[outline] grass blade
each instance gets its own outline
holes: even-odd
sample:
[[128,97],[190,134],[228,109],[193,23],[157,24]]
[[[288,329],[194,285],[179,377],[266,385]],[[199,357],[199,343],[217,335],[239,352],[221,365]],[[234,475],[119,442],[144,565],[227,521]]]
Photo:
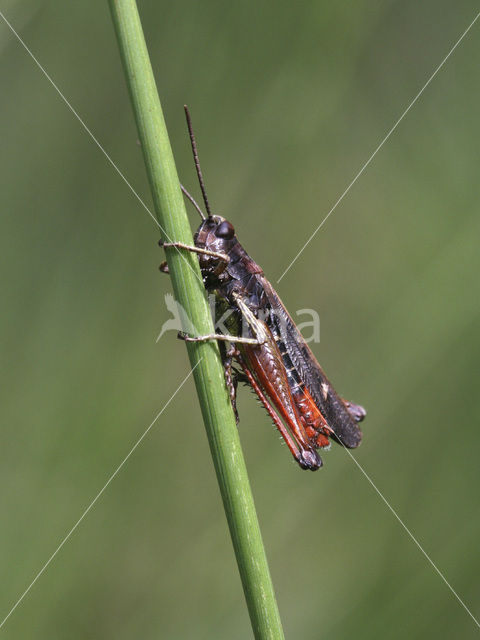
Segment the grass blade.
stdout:
[[[187,344],[200,404],[244,590],[254,634],[257,639],[280,639],[284,637],[242,452],[232,410],[225,385],[217,343]],[[133,0],[110,0],[110,6],[143,151],[157,217],[166,238],[192,245],[193,241],[165,124],[136,4]],[[201,335],[213,332],[212,321],[200,275],[197,258],[190,253],[167,249],[167,256],[175,297],[186,312],[189,319]],[[188,464],[179,450],[178,464]]]

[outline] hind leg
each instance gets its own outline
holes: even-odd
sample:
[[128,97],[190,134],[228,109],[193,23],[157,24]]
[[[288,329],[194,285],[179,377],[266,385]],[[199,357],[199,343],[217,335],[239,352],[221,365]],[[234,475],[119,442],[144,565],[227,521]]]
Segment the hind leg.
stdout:
[[355,404],[347,401],[343,399],[344,404],[346,405],[347,409],[356,422],[361,422],[365,418],[366,414],[366,410],[360,405]]

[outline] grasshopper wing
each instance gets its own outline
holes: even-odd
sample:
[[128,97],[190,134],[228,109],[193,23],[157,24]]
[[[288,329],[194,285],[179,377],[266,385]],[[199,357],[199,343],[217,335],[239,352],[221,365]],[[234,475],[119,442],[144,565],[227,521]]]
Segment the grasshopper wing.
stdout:
[[285,347],[302,380],[316,403],[318,408],[326,420],[334,438],[339,442],[349,448],[355,448],[360,444],[362,436],[354,411],[350,411],[345,403],[335,390],[280,299],[271,285],[266,279],[262,277],[264,292],[271,310],[270,321],[280,336]]

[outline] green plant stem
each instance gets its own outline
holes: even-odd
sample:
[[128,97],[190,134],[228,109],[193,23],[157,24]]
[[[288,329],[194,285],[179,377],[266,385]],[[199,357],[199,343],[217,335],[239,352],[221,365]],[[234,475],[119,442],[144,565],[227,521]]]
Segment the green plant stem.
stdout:
[[[280,639],[284,637],[241,447],[230,401],[226,390],[222,365],[217,343],[186,344],[217,476],[255,637],[259,639]],[[156,214],[165,239],[172,239],[191,245],[193,241],[152,70],[135,0],[110,0],[110,6],[149,178]],[[170,248],[166,253],[175,296],[199,334],[208,334],[214,331],[196,256]],[[188,465],[189,461],[179,447],[177,459],[172,464]]]

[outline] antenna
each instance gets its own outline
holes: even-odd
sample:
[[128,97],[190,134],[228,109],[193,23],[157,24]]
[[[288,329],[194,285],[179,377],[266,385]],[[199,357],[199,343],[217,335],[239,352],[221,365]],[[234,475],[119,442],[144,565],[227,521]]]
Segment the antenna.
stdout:
[[187,105],[184,105],[184,108],[186,116],[187,124],[189,132],[193,155],[197,174],[205,205],[206,210],[210,218],[211,214],[212,215],[206,192],[205,186],[202,173],[200,166],[197,148],[190,115]]
[[198,204],[193,197],[186,189],[181,183],[181,189],[183,193],[193,205],[204,221],[206,218]]

